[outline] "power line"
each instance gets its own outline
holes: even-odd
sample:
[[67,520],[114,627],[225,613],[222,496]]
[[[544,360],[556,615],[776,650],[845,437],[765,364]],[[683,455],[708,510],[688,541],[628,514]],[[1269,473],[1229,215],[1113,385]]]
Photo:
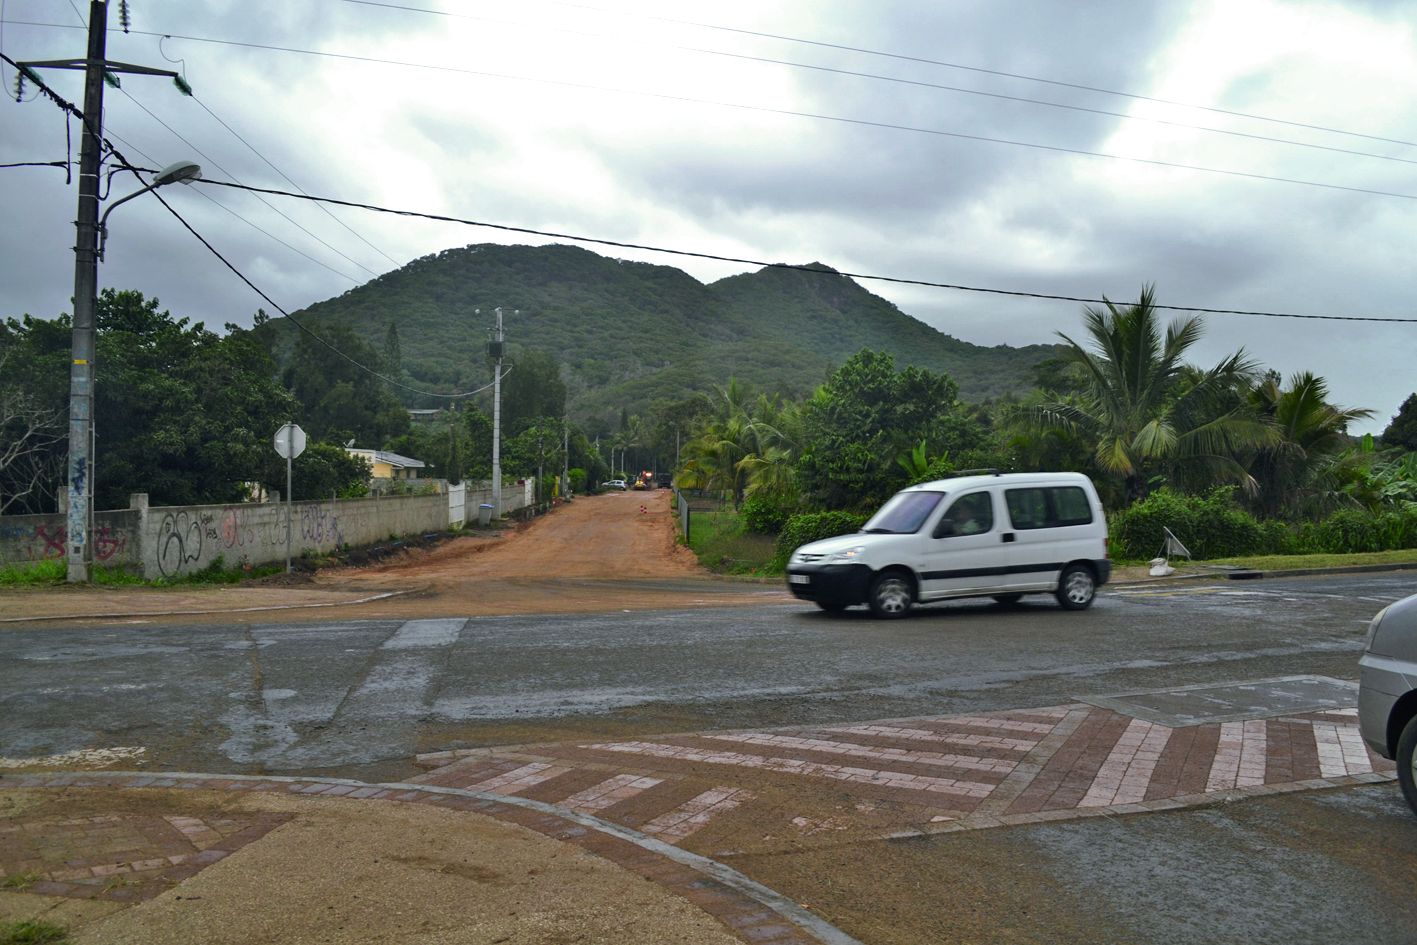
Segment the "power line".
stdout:
[[[828,272],[814,266],[782,263],[569,234],[387,207],[333,198],[262,189],[263,193],[291,198],[326,202],[335,205],[415,218],[550,238],[723,262],[846,277],[854,279],[1027,298],[1106,305],[1107,299],[1092,298],[964,285],[926,280],[833,270]],[[1316,320],[1396,323],[1417,323],[1417,319],[1348,315],[1323,315],[1171,305],[1155,305],[1158,309],[1202,314],[1239,315]],[[207,185],[250,190],[250,186],[204,178],[193,182],[197,185]]]
[[[1058,153],[1120,161],[1178,170],[1185,170],[1244,179],[1290,184],[1353,193],[1417,200],[1417,195],[1308,180],[1109,153],[1076,148],[879,121],[735,102],[731,102],[531,76],[517,75],[425,63],[189,35],[145,33],[198,42],[257,49],[340,60],[540,84],[581,90],[612,93],[837,123],[1011,146]],[[25,25],[54,26],[58,24],[29,23]]]
[[291,322],[299,330],[356,367],[391,385],[420,395],[453,400],[464,399],[491,388],[491,383],[475,390],[453,394],[444,394],[412,387],[380,373],[357,360],[326,340],[294,317],[255,284],[183,218],[181,214],[166,201],[158,191],[151,192],[185,229],[254,292]]
[[[149,109],[144,104],[120,87],[119,91],[145,113],[213,166],[234,180],[240,181],[238,177],[208,155]],[[307,235],[347,261],[373,276],[377,277],[378,273],[360,263],[341,251],[277,208],[257,195],[262,203]],[[357,284],[359,280],[329,266],[324,267]]]
[[0,168],[39,167],[48,167],[67,168],[70,162],[64,161],[50,161],[48,162],[22,162],[6,163],[0,164]]
[[[1417,164],[1417,159],[1400,157],[1283,138],[1126,113],[1091,107],[893,76],[729,51],[674,44],[655,44],[672,50],[803,70],[981,97],[1183,129],[1256,141],[1408,164]],[[542,30],[629,44],[637,41],[567,27],[539,25],[535,27],[515,20],[400,5],[374,0],[341,0],[346,3],[415,13],[501,24],[521,28]],[[647,45],[649,41],[640,40],[638,45]]]
[[[358,280],[329,265],[323,261],[307,253],[278,236],[265,229],[225,204],[203,191],[196,191],[200,196],[253,229],[296,254],[342,278],[356,285],[360,284]],[[140,148],[127,141],[121,136],[109,130],[108,135],[135,153],[152,163],[159,163]],[[116,148],[112,150],[117,154]]]
[[[265,301],[287,318],[301,331],[363,371],[397,387],[425,396],[449,399],[462,399],[487,390],[492,384],[485,385],[477,390],[454,394],[444,394],[411,387],[383,375],[345,353],[294,318],[268,295],[256,286],[199,233],[154,189],[152,193],[175,218],[215,256]],[[84,121],[82,110],[52,90],[41,80],[36,80],[36,88],[64,111]],[[135,167],[112,143],[105,134],[102,144],[125,168],[137,175],[154,171]],[[18,69],[18,63],[0,51],[0,60]]]
[[674,24],[854,53],[1032,82],[1179,107],[1189,108],[1235,117],[1366,139],[1386,143],[1417,147],[1417,142],[1390,138],[1302,122],[1184,102],[1066,81],[872,49],[746,29],[649,14],[630,13],[567,0],[545,0],[556,5],[630,17],[635,17]]
[[[198,97],[193,94],[192,98],[213,118],[264,162],[291,186],[302,193],[306,192],[299,185],[218,115]],[[381,255],[392,264],[399,265],[398,261],[366,238],[333,213],[324,204],[317,204],[328,216],[343,227],[367,246]]]

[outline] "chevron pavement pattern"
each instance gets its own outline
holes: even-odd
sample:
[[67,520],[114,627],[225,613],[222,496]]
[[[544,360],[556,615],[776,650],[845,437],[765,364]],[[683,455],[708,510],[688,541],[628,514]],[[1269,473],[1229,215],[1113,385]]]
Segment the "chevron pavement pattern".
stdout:
[[532,798],[619,823],[672,843],[722,853],[861,836],[903,836],[1179,808],[1241,797],[1394,779],[1393,764],[1370,753],[1359,737],[1355,708],[1173,728],[1092,705],[1073,704],[1033,709],[805,728],[688,734],[622,741],[582,742],[421,754],[422,782]]

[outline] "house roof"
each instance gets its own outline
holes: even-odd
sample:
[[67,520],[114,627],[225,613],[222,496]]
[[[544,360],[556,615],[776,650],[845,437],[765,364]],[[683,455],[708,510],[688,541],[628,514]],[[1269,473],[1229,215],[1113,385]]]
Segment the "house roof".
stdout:
[[385,463],[397,468],[425,468],[425,463],[396,453],[378,450],[353,448],[346,448],[349,453],[367,458],[376,463]]

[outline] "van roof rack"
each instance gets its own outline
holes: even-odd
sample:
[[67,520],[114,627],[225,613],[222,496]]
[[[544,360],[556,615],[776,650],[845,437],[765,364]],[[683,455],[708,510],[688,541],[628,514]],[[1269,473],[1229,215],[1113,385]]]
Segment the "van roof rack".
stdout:
[[959,477],[979,475],[987,475],[1000,476],[1001,474],[997,468],[981,468],[977,469],[972,469],[953,471],[941,477],[941,479],[959,478]]

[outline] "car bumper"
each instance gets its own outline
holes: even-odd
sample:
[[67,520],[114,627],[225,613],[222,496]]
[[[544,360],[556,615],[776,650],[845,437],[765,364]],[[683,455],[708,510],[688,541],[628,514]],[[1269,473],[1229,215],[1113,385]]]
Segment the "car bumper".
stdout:
[[1395,746],[1388,745],[1388,725],[1395,703],[1417,685],[1410,663],[1399,661],[1366,652],[1360,660],[1359,711],[1360,732],[1364,741],[1372,751],[1391,760]]
[[868,566],[861,564],[807,565],[797,564],[788,566],[787,573],[788,590],[800,599],[831,605],[849,606],[866,602],[873,571]]

